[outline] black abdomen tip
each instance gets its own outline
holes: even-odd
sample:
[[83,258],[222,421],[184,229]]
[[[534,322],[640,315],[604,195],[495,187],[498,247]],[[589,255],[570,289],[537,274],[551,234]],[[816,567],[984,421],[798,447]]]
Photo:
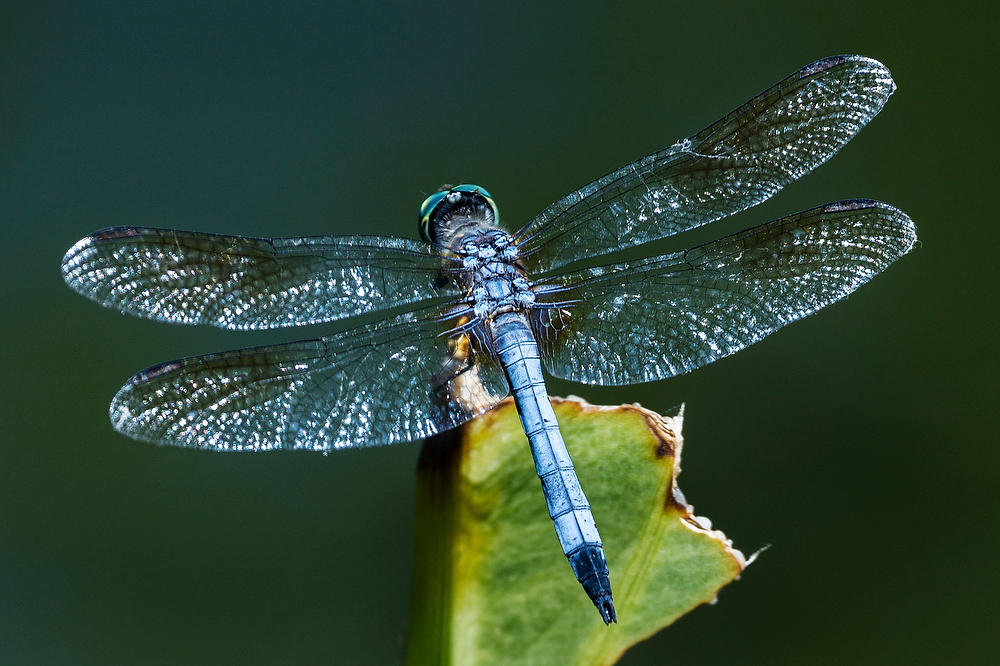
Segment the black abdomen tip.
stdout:
[[602,547],[595,545],[587,545],[567,556],[576,576],[587,594],[594,603],[606,625],[617,621],[616,611],[613,604],[608,568]]
[[609,625],[612,621],[617,623],[617,617],[615,608],[610,593],[600,599],[594,599],[595,605],[600,613],[603,620],[606,625]]

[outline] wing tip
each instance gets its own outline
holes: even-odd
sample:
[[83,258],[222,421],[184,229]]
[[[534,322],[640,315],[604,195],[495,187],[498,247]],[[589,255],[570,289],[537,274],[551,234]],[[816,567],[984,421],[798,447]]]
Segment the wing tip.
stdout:
[[894,227],[902,244],[899,256],[905,255],[912,250],[917,241],[917,237],[915,223],[904,211],[891,204],[876,200],[863,198],[836,201],[822,206],[822,213],[848,213],[867,210],[880,212]]
[[846,212],[869,209],[876,209],[897,211],[899,210],[890,204],[876,200],[864,198],[854,198],[835,201],[821,206],[822,212],[827,213]]
[[833,68],[848,64],[862,64],[869,69],[881,71],[889,74],[889,69],[880,61],[870,57],[858,54],[839,54],[822,58],[811,63],[801,68],[798,72],[800,77],[804,77],[817,74]]
[[94,240],[92,236],[85,236],[72,245],[64,254],[60,263],[60,272],[64,281],[71,289],[86,296],[89,292],[80,279],[80,275],[87,250],[93,247]]
[[109,419],[113,429],[117,432],[132,439],[162,446],[163,442],[150,437],[141,429],[137,427],[142,415],[141,410],[136,411],[135,396],[133,390],[135,385],[133,377],[124,384],[113,397],[109,407]]
[[821,206],[822,211],[826,213],[842,212],[846,212],[869,209],[875,209],[887,212],[894,216],[909,219],[906,213],[894,205],[878,200],[866,198],[853,198],[835,201]]
[[133,419],[132,410],[129,408],[128,393],[131,386],[131,381],[122,386],[112,399],[109,408],[109,419],[114,430],[129,437],[134,437],[129,431],[128,425]]
[[89,299],[101,302],[97,294],[96,287],[99,281],[92,278],[85,279],[86,275],[93,270],[91,263],[99,253],[99,243],[111,240],[117,240],[139,236],[143,230],[136,227],[128,227],[120,226],[101,229],[81,238],[68,249],[63,256],[60,263],[60,271],[64,281],[70,288]]
[[801,79],[810,78],[839,67],[848,66],[860,72],[867,72],[877,79],[881,79],[881,85],[872,86],[871,90],[880,93],[882,97],[881,107],[897,88],[889,68],[881,62],[867,56],[853,54],[849,55],[845,54],[826,57],[809,64],[802,68],[794,75]]
[[164,378],[183,367],[183,360],[174,360],[154,365],[135,374],[124,383],[111,400],[109,408],[109,416],[111,424],[116,431],[128,437],[141,441],[162,445],[165,441],[148,436],[143,429],[136,426],[142,419],[147,410],[143,409],[141,403],[141,397],[138,393],[138,389],[147,383]]

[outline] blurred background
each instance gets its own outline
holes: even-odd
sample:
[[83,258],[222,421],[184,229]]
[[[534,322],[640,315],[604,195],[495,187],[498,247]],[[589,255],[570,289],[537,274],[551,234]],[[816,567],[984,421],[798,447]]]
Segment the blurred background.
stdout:
[[693,133],[787,74],[824,55],[861,52],[890,66],[899,87],[881,115],[832,161],[762,206],[664,245],[675,249],[838,198],[869,197],[891,202],[914,218],[922,244],[857,294],[737,355],[686,377],[612,390],[551,381],[552,394],[577,394],[595,403],[639,402],[656,411],[687,402],[682,487],[692,504],[746,552],[772,546],[712,607],[702,607],[627,654],[623,664],[983,664],[996,662],[998,491],[996,309],[995,121],[997,97],[995,18],[957,4],[921,11],[919,3],[777,3],[766,11],[728,0],[714,3],[578,2],[546,6],[472,2],[415,8],[409,3],[8,3],[0,16],[0,261],[4,326],[0,479],[0,662],[13,664],[396,663],[403,653],[411,567],[412,500],[418,444],[336,454],[221,455],[140,445],[112,431],[107,404],[126,377],[166,359],[329,332],[334,326],[264,335],[188,329],[125,317],[80,298],[61,283],[58,260],[79,237],[104,226],[134,224],[253,235],[368,233],[413,236],[419,202],[443,182],[477,182],[494,193],[505,219],[521,223],[556,198],[625,163]]

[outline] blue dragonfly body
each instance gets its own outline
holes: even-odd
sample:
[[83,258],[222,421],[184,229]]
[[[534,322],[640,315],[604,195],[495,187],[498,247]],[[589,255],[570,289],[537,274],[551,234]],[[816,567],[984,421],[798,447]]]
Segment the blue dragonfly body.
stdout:
[[520,229],[503,228],[493,197],[479,185],[447,186],[426,199],[420,213],[422,241],[386,237],[356,236],[263,239],[149,228],[115,227],[82,238],[62,259],[64,280],[82,295],[123,312],[164,321],[242,329],[300,326],[397,308],[399,313],[320,338],[194,357],[160,364],[137,374],[114,397],[109,414],[116,430],[141,441],[222,451],[304,450],[325,451],[415,440],[458,426],[514,395],[558,538],[575,574],[607,623],[617,620],[603,543],[548,399],[542,369],[562,378],[593,384],[625,384],[657,380],[687,372],[737,351],[790,323],[846,296],[908,251],[916,240],[909,217],[888,204],[862,199],[840,200],[682,251],[639,260],[594,266],[593,258],[683,232],[756,205],[828,159],[878,113],[895,87],[887,68],[862,56],[835,56],[800,69],[702,131],[605,176],[550,205]]

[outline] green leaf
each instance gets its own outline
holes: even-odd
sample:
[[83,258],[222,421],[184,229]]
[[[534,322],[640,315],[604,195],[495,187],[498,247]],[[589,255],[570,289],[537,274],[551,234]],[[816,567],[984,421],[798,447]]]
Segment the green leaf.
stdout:
[[681,414],[666,418],[637,406],[599,407],[574,399],[553,399],[556,415],[604,540],[619,623],[607,627],[575,578],[558,544],[515,408],[510,401],[463,427],[427,440],[421,454],[417,484],[415,552],[407,664],[614,664],[628,647],[648,637],[698,605],[712,601],[721,587],[738,577],[747,562],[720,532],[709,530],[706,520],[694,517],[676,485],[681,449]]

